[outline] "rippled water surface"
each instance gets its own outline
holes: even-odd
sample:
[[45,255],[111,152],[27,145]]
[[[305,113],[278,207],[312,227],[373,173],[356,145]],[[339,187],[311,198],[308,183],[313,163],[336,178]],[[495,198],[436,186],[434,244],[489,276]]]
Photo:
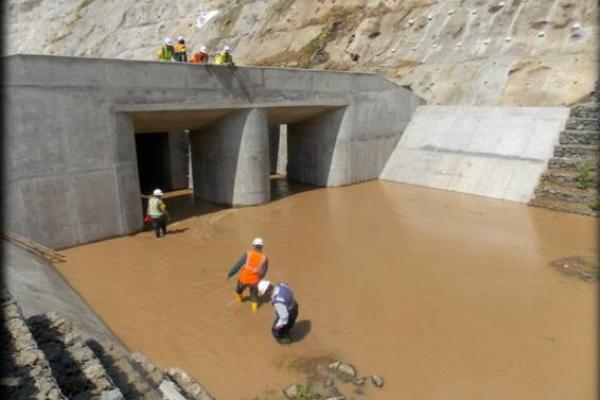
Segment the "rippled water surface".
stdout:
[[[142,350],[161,367],[182,366],[219,399],[249,399],[269,388],[278,390],[300,377],[286,366],[293,358],[334,355],[355,364],[361,374],[378,373],[386,378],[386,387],[369,393],[376,399],[596,399],[597,314],[598,284],[566,276],[548,264],[558,258],[580,256],[597,261],[596,219],[480,197],[378,181],[348,187],[307,191],[257,207],[219,210],[180,220],[169,227],[177,232],[157,241],[150,232],[73,248],[64,252],[69,261],[56,267],[132,350]],[[296,343],[287,347],[278,346],[269,335],[274,311],[266,304],[254,315],[248,303],[236,304],[233,295],[234,280],[225,281],[225,274],[255,236],[263,236],[270,259],[269,279],[288,281],[295,290],[301,308]]]

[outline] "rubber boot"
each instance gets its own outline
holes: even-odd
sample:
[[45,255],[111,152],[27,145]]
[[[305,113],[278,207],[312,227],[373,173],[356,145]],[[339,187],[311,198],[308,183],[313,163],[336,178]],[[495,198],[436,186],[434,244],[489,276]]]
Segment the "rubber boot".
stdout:
[[235,298],[238,303],[241,303],[243,299],[241,294],[235,293]]
[[258,308],[258,303],[254,302],[252,304],[252,310],[255,312],[257,312]]

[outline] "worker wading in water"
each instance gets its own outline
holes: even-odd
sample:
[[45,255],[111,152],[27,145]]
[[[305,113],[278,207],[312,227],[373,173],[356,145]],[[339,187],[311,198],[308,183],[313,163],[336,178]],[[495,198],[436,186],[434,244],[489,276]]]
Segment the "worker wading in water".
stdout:
[[242,294],[247,287],[250,292],[250,297],[252,304],[252,310],[256,312],[258,308],[258,283],[263,279],[267,272],[268,266],[268,256],[262,251],[264,244],[262,238],[255,238],[252,242],[253,249],[242,256],[231,269],[226,277],[229,279],[239,271],[238,279],[235,290],[236,301],[241,302],[243,299]]
[[163,193],[160,189],[156,189],[153,192],[153,196],[149,200],[147,210],[147,214],[151,219],[152,224],[155,232],[156,238],[160,238],[161,232],[164,237],[167,233],[166,223],[169,216],[166,206],[162,200]]
[[273,337],[281,344],[287,344],[291,343],[291,339],[289,333],[293,327],[298,316],[298,311],[299,307],[294,297],[294,295],[290,287],[287,283],[283,282],[273,285],[268,280],[261,280],[258,285],[258,293],[261,297],[266,294],[271,296],[271,303],[275,310],[276,316],[271,329]]

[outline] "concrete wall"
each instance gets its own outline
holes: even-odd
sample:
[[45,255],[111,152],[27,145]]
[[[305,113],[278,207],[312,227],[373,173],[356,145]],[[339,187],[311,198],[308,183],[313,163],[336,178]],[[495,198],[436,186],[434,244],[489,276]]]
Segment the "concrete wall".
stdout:
[[[267,68],[238,68],[151,62],[23,55],[4,58],[7,73],[5,82],[6,100],[5,153],[3,157],[7,173],[7,228],[48,246],[59,248],[138,231],[142,225],[134,133],[192,130],[194,135],[214,130],[225,132],[228,115],[265,115],[264,134],[252,129],[252,138],[268,137],[268,125],[290,124],[289,140],[295,152],[291,176],[324,186],[344,185],[378,177],[420,100],[409,91],[373,74]],[[268,201],[267,192],[253,192],[264,178],[241,176],[242,169],[235,169],[233,195],[223,196],[231,182],[216,179],[220,170],[207,171],[213,178],[193,178],[196,195],[238,204]],[[328,146],[317,154],[306,149],[315,149],[323,139]],[[212,180],[216,186],[209,190],[196,185]],[[242,144],[238,150],[241,157],[253,144]],[[308,133],[302,128],[319,127],[321,133]],[[242,188],[247,178],[253,189]],[[310,171],[316,164],[324,171]],[[265,156],[268,171],[268,150]],[[193,166],[194,172],[203,167]],[[195,157],[198,162],[207,158]]]
[[482,107],[452,106],[422,106],[417,109],[412,120],[381,174],[382,179],[521,202],[527,202],[531,199],[541,175],[545,170],[569,114],[569,108]]

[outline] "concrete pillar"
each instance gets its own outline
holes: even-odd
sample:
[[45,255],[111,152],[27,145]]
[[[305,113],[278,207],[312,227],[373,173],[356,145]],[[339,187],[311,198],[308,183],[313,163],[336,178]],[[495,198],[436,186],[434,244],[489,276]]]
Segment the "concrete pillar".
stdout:
[[287,159],[287,125],[271,125],[269,128],[269,141],[270,163],[270,174],[279,174],[286,175]]
[[298,123],[288,125],[287,132],[287,175],[288,179],[323,187],[349,184],[350,156],[347,145],[341,144],[338,138],[344,134],[346,115],[346,108],[342,108],[324,113]]
[[214,124],[200,131],[191,132],[192,164],[195,196],[216,203],[234,206],[244,206],[261,204],[270,201],[268,128],[266,111],[262,109],[250,109],[233,112]]
[[[116,186],[118,205],[116,208],[120,214],[120,234],[130,234],[138,231],[143,228],[143,215],[137,163],[134,126],[131,116],[123,113],[115,113],[113,116],[113,131],[115,135],[116,164],[115,168],[116,180]],[[94,206],[100,203],[93,203]]]

